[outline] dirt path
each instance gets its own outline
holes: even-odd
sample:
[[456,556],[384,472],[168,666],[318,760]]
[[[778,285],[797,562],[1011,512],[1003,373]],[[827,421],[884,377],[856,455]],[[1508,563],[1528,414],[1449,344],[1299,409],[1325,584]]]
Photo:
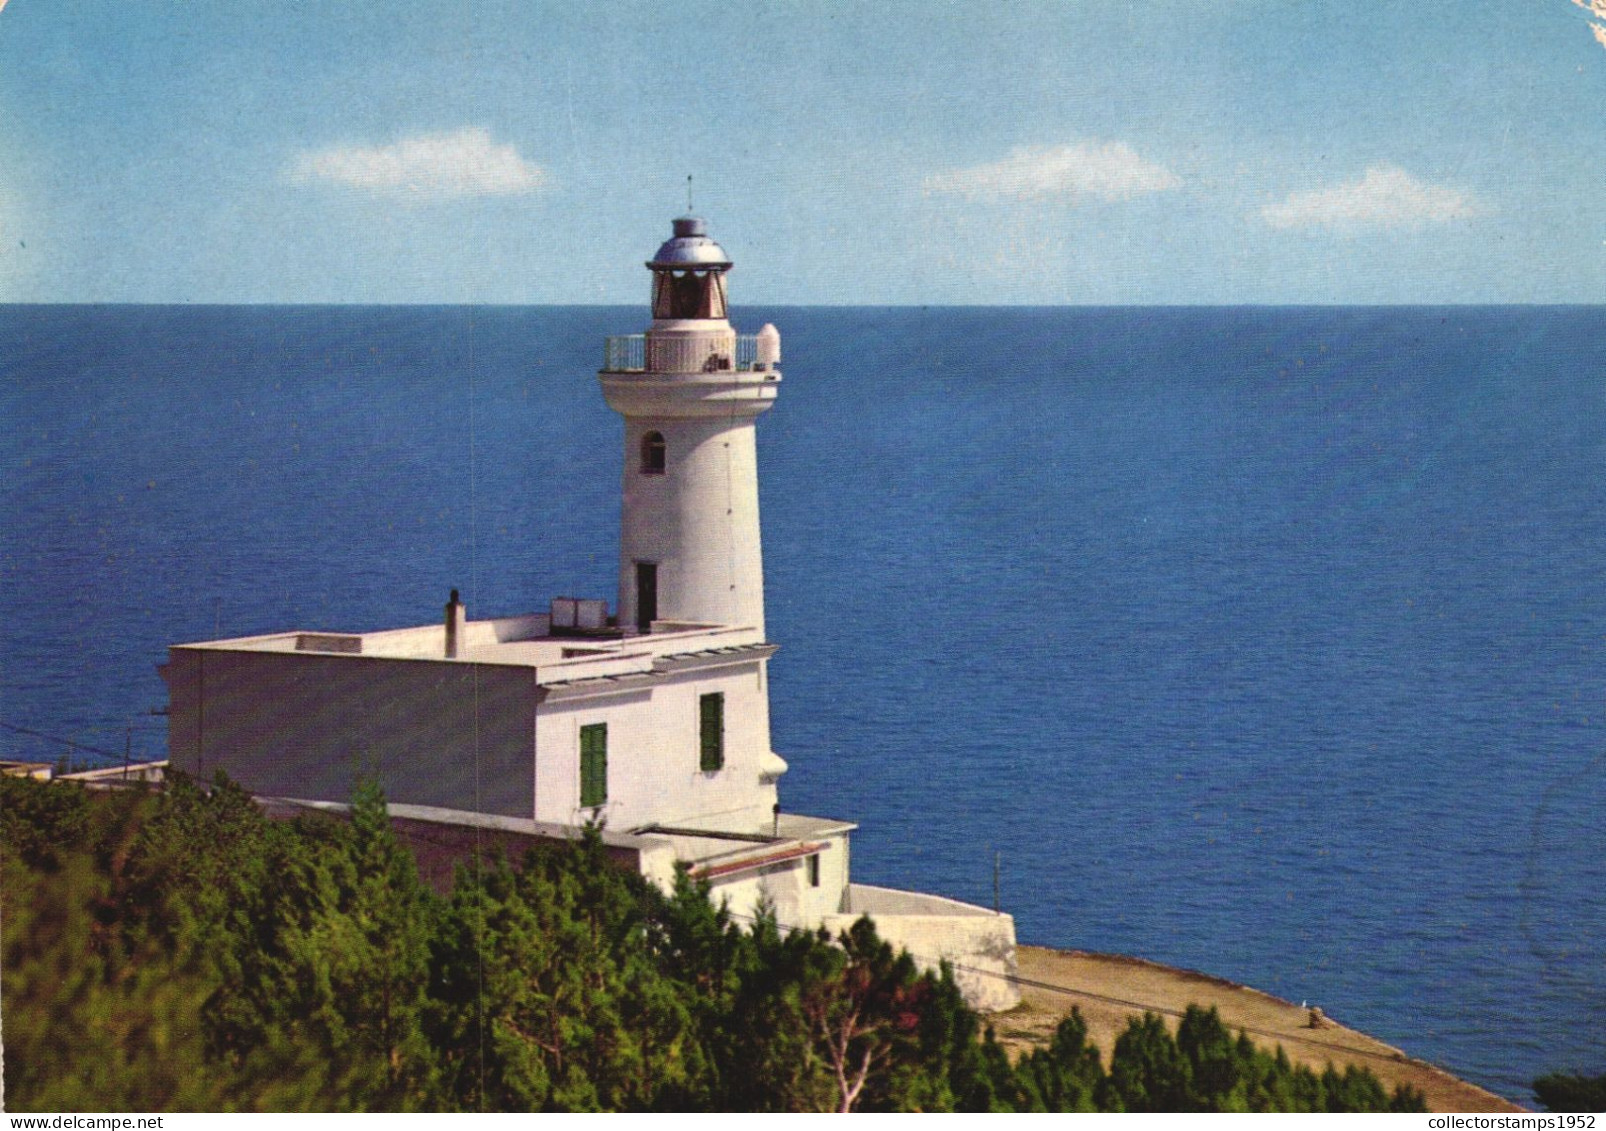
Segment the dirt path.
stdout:
[[1468,1113],[1522,1111],[1518,1106],[1368,1036],[1329,1021],[1322,1028],[1310,1028],[1308,1011],[1300,1006],[1224,980],[1126,957],[1022,946],[1018,950],[1022,1006],[993,1018],[997,1038],[1008,1047],[1023,1048],[1046,1043],[1060,1020],[1078,1006],[1105,1059],[1130,1018],[1148,1010],[1164,1014],[1173,1024],[1189,1003],[1217,1007],[1225,1024],[1234,1031],[1245,1028],[1256,1042],[1271,1049],[1280,1043],[1292,1060],[1320,1071],[1329,1063],[1367,1067],[1389,1088],[1405,1083],[1423,1092],[1430,1111]]

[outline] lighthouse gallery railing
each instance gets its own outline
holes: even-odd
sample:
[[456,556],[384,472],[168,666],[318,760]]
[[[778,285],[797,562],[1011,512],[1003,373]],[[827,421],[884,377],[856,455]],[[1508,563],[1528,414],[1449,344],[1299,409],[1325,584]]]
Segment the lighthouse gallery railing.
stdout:
[[[608,372],[637,372],[646,370],[646,334],[609,336],[605,338],[605,359],[603,369]],[[757,335],[735,335],[735,358],[720,353],[712,354],[706,368],[712,371],[726,370],[753,371],[757,356]]]

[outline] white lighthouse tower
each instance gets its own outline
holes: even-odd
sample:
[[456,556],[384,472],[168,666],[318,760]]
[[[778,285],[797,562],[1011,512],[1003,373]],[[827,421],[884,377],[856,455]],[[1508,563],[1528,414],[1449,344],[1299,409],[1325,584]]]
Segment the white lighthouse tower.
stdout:
[[368,632],[293,629],[259,636],[174,645],[161,671],[168,686],[171,765],[205,780],[222,770],[278,812],[345,811],[360,772],[381,782],[396,826],[444,884],[460,851],[509,852],[597,827],[611,857],[671,892],[684,866],[739,923],[768,912],[783,929],[843,931],[868,914],[882,936],[933,968],[947,960],[973,1006],[1003,1010],[1017,1003],[1013,918],[942,897],[851,882],[851,822],[782,810],[777,783],[788,764],[771,746],[767,664],[778,647],[766,638],[754,422],[779,392],[780,336],[773,326],[739,337],[728,322],[725,277],[732,263],[697,217],[683,216],[647,265],[653,278],[652,322],[644,334],[609,338],[600,381],[606,400],[625,419],[619,601],[615,625],[600,598],[554,597],[548,609],[473,621],[456,591],[435,623]]
[[609,338],[601,383],[607,403],[625,419],[618,624],[648,634],[657,623],[744,626],[764,633],[763,581],[754,421],[774,400],[779,387],[779,332],[767,324],[758,335],[738,337],[727,318],[726,272],[733,266],[723,248],[707,235],[704,220],[688,215],[673,220],[673,235],[646,264],[652,275],[652,324],[645,334]]

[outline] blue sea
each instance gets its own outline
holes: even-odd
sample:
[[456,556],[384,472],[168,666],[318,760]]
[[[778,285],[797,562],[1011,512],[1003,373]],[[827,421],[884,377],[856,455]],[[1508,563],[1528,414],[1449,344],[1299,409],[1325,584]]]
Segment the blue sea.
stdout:
[[[751,308],[736,313],[746,331],[773,320],[783,331],[785,383],[759,434],[776,747],[793,767],[781,785],[788,809],[857,820],[855,878],[992,904],[994,860],[1023,942],[1143,955],[1301,1000],[1520,1102],[1544,1071],[1606,1072],[1606,308]],[[477,617],[540,609],[553,596],[615,594],[620,427],[597,390],[603,335],[643,329],[643,308],[65,307],[0,307],[2,754],[52,760],[162,756],[164,689],[154,671],[168,643],[296,628],[364,630],[434,621],[453,586]]]

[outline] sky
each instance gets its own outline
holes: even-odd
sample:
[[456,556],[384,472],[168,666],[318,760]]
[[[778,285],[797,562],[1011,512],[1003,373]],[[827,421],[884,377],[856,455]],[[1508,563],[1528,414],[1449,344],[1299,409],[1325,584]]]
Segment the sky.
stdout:
[[737,264],[730,285],[737,304],[1606,303],[1606,0],[1376,0],[1128,0],[635,3],[256,0],[0,0],[0,302],[319,303],[644,303],[647,259],[688,196]]

